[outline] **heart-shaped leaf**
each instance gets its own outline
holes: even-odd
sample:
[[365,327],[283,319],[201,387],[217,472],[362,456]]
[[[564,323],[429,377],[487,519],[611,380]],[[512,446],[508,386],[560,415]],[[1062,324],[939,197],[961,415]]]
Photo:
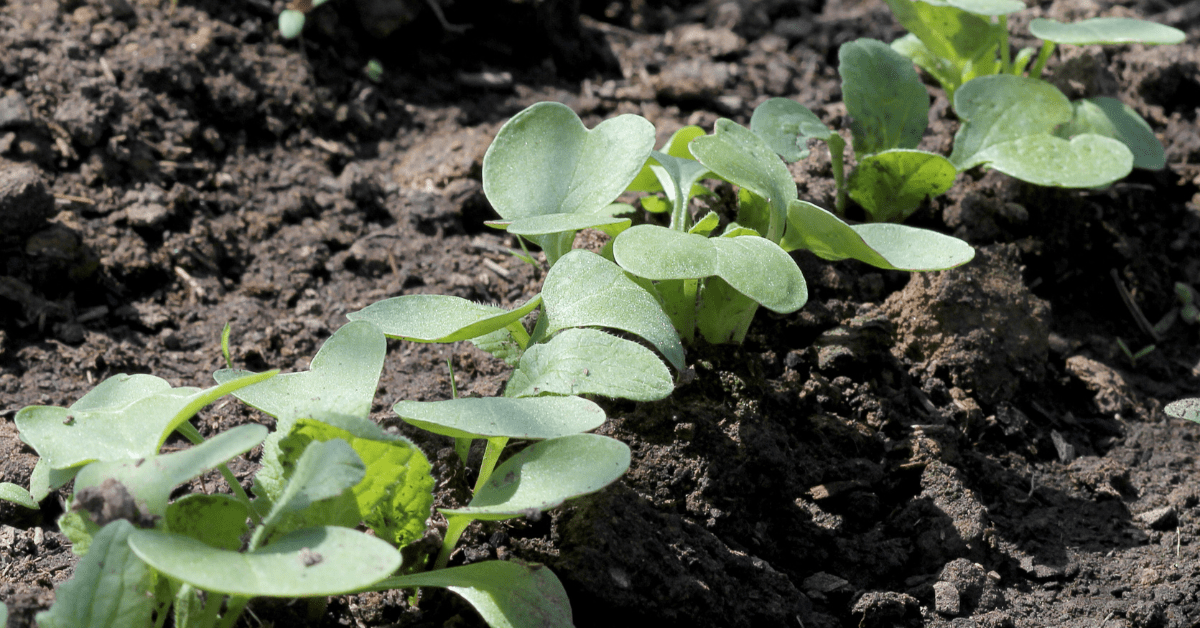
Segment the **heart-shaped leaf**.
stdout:
[[[374,398],[386,351],[386,340],[378,327],[367,321],[354,321],[342,327],[327,340],[312,361],[307,372],[285,374],[263,384],[239,390],[235,395],[238,399],[284,422],[278,429],[286,433],[294,419],[332,413],[368,416]],[[218,383],[246,376],[248,372],[230,369],[222,369],[213,374]]]
[[86,556],[80,560],[71,579],[57,588],[55,602],[51,609],[37,614],[35,623],[42,628],[121,628],[150,626],[155,603],[154,578],[149,569],[131,550],[127,540],[137,531],[127,520],[115,520],[97,533]]
[[571,327],[605,327],[623,330],[647,339],[678,369],[685,369],[683,349],[678,335],[653,295],[633,281],[620,267],[598,255],[584,250],[574,250],[567,254],[549,271],[543,285],[542,294],[548,318],[547,335]]
[[480,304],[458,297],[446,295],[404,295],[379,301],[347,316],[351,321],[366,321],[374,324],[388,337],[420,342],[448,343],[479,337],[508,326],[524,317],[541,303],[540,297],[535,297],[524,305],[511,311],[498,307]]
[[848,179],[849,197],[863,206],[875,221],[886,222],[902,222],[928,198],[942,194],[952,185],[958,173],[953,164],[943,156],[916,150],[895,149],[865,157]]
[[400,554],[385,541],[348,528],[328,526],[299,530],[253,552],[243,553],[216,549],[190,537],[150,530],[135,531],[127,542],[138,557],[160,572],[205,591],[244,597],[266,596],[291,598],[336,595],[364,589],[392,574],[401,564]]
[[600,426],[606,418],[603,410],[593,402],[575,396],[557,397],[548,396],[519,398],[496,397],[484,398],[463,398],[434,402],[401,401],[392,408],[406,422],[434,433],[457,438],[479,438],[502,437],[536,440],[546,439],[590,431]]
[[68,469],[96,460],[107,461],[135,459],[151,456],[157,452],[170,433],[205,406],[227,394],[274,377],[277,371],[258,374],[242,374],[228,378],[218,386],[202,390],[192,387],[171,388],[165,380],[146,375],[115,375],[107,379],[69,408],[30,406],[19,411],[15,418],[22,439],[36,450],[49,469]]
[[963,85],[954,96],[955,111],[965,120],[956,135],[950,160],[961,172],[987,161],[981,154],[987,147],[1035,135],[1049,135],[1058,126],[1070,122],[1074,114],[1070,101],[1055,87],[1047,82],[1031,78],[1001,74],[976,78]]
[[1059,128],[1054,134],[1067,139],[1080,134],[1091,133],[1117,139],[1126,145],[1134,156],[1133,167],[1160,171],[1165,165],[1165,153],[1163,147],[1146,121],[1131,108],[1115,98],[1105,97],[1097,97],[1073,101],[1074,117],[1071,122]]
[[719,276],[742,294],[776,312],[787,313],[799,309],[807,301],[807,289],[803,276],[795,262],[783,249],[763,238],[755,237],[711,238],[679,232],[652,225],[638,225],[621,234],[614,243],[614,257],[619,264],[634,274],[654,281],[692,279]]
[[85,489],[99,489],[110,479],[120,483],[148,514],[159,516],[165,515],[170,494],[175,487],[196,477],[257,446],[268,435],[265,426],[253,424],[240,426],[222,433],[198,445],[176,452],[119,461],[95,462],[84,467],[75,478],[75,495],[77,502]]
[[787,203],[797,198],[796,184],[787,168],[768,144],[754,132],[728,119],[720,119],[715,123],[714,134],[693,139],[689,147],[694,156],[718,176],[767,200],[773,209],[767,237],[774,243],[782,234]]
[[804,248],[825,259],[836,260],[852,258],[883,269],[917,271],[942,270],[968,263],[974,256],[974,249],[961,240],[932,231],[889,223],[876,223],[850,226],[826,210],[804,201],[795,201],[789,207],[789,226],[782,245],[787,250]]
[[912,62],[881,41],[863,38],[844,44],[839,48],[839,73],[842,78],[843,97],[850,117],[855,155],[868,155],[896,148],[916,148],[928,124],[929,96],[912,66]]
[[531,346],[522,357],[519,366],[513,373],[506,387],[505,397],[524,397],[544,394],[563,395],[593,394],[642,401],[663,399],[673,391],[673,382],[669,370],[653,352],[637,343],[591,329],[567,329],[557,334],[548,342]]
[[991,145],[975,155],[977,159],[995,169],[1022,180],[1039,185],[1072,188],[1088,188],[1106,185],[1127,176],[1133,167],[1133,155],[1125,144],[1118,140],[1094,134],[1082,134],[1067,140],[1053,135],[1033,135],[1006,142]]
[[810,110],[802,104],[786,98],[771,98],[756,107],[752,115],[750,127],[753,132],[763,138],[770,148],[789,163],[798,161],[808,156],[809,152],[807,145],[809,139],[828,141],[832,131]]
[[1098,17],[1071,23],[1061,23],[1054,20],[1039,18],[1032,20],[1029,27],[1031,34],[1043,40],[1063,44],[1085,45],[1098,44],[1126,44],[1131,43],[1154,44],[1178,44],[1185,40],[1185,33],[1177,29],[1157,23],[1136,19],[1116,17]]
[[398,588],[431,587],[447,588],[461,596],[476,609],[490,628],[570,628],[574,625],[569,600],[561,583],[551,570],[539,564],[525,564],[518,561],[485,561],[462,566],[388,578],[372,586],[371,590],[381,591]]
[[569,499],[599,491],[623,475],[630,464],[630,450],[624,443],[608,437],[594,434],[576,434],[535,443],[507,460],[494,471],[487,482],[477,492],[467,507],[456,509],[438,509],[448,516],[454,515],[467,516],[477,520],[499,520],[522,516],[533,510],[538,512],[551,509]]

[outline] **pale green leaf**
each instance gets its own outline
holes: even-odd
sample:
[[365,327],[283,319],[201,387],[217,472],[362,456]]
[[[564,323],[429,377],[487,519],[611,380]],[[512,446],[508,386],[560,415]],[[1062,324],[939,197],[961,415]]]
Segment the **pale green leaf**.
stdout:
[[787,98],[771,98],[756,107],[751,118],[750,128],[756,134],[763,138],[770,147],[774,151],[787,162],[796,162],[808,156],[809,150],[807,146],[808,140],[813,139],[827,141],[832,132],[814,113],[802,104]]
[[8,482],[0,482],[0,500],[4,500],[35,510],[39,509],[38,502],[34,500],[28,491],[18,485]]
[[629,278],[622,268],[598,255],[584,250],[574,250],[565,255],[547,274],[541,293],[548,318],[547,335],[571,327],[604,327],[618,329],[640,336],[650,342],[680,371],[685,367],[683,349],[678,335],[654,296]]
[[1051,134],[1058,125],[1069,123],[1075,113],[1070,101],[1055,87],[1047,82],[1031,78],[1001,74],[977,78],[964,84],[954,96],[955,109],[964,122],[956,134],[950,161],[961,171],[983,163],[986,159],[980,155],[987,147],[1029,136]]
[[139,557],[151,566],[171,577],[205,591],[245,597],[266,596],[290,598],[337,595],[364,589],[392,574],[401,564],[400,554],[385,541],[348,528],[328,526],[299,530],[253,552],[243,553],[216,549],[190,537],[148,530],[136,531],[127,543]]
[[1061,44],[1087,45],[1096,44],[1126,44],[1131,43],[1154,44],[1175,44],[1182,43],[1186,37],[1184,32],[1165,25],[1138,19],[1115,17],[1098,17],[1071,23],[1061,23],[1054,20],[1039,18],[1032,20],[1029,27],[1031,34],[1041,39]]
[[276,371],[229,378],[220,385],[203,390],[191,387],[171,388],[165,380],[145,375],[116,375],[107,379],[69,408],[30,406],[17,413],[15,420],[23,440],[35,449],[50,469],[67,469],[95,460],[109,461],[145,457],[155,454],[171,432],[205,406],[226,394],[273,377]]
[[566,329],[554,336],[549,342],[531,346],[522,357],[519,366],[513,373],[506,387],[505,397],[537,396],[542,394],[565,395],[593,394],[642,401],[662,399],[671,393],[674,386],[669,370],[653,352],[637,343],[591,329]]
[[499,307],[476,303],[459,297],[444,295],[404,295],[377,302],[361,310],[346,315],[353,321],[369,321],[390,337],[419,342],[447,343],[479,337],[503,328],[524,317],[540,304],[540,297],[535,297],[522,306],[510,311]]
[[616,239],[613,250],[616,261],[631,273],[654,281],[692,279],[719,276],[742,294],[774,311],[786,313],[799,309],[807,301],[807,288],[802,274],[794,261],[780,246],[760,237],[707,238],[698,235],[679,232],[652,225],[639,225],[628,230]]
[[974,248],[961,240],[932,231],[890,223],[878,223],[850,226],[826,210],[803,201],[794,201],[789,208],[789,228],[782,244],[787,251],[802,247],[827,260],[855,259],[883,269],[916,271],[943,270],[965,264],[974,258]]
[[970,78],[988,73],[995,64],[996,51],[1004,34],[1003,27],[982,16],[973,14],[953,6],[937,6],[916,0],[886,0],[897,20],[922,43],[928,54],[941,61],[932,70],[918,56],[915,60],[937,78],[953,102],[956,89]]
[[849,196],[865,208],[875,222],[902,222],[927,199],[942,194],[951,187],[958,173],[953,164],[943,156],[916,150],[895,149],[865,157],[850,176],[848,182]]
[[990,167],[1022,180],[1039,185],[1072,188],[1087,188],[1107,185],[1128,175],[1133,167],[1133,155],[1125,144],[1115,139],[1093,134],[1082,134],[1067,140],[1053,135],[1032,135],[989,146],[977,154],[977,159]]
[[1025,3],[1018,0],[920,0],[933,6],[951,6],[973,14],[984,16],[994,16],[1010,14],[1027,8]]
[[630,450],[624,443],[608,437],[594,434],[576,434],[537,442],[500,464],[465,508],[439,510],[447,515],[464,515],[479,520],[499,520],[521,516],[531,511],[545,511],[560,505],[566,500],[599,491],[623,475],[630,464]]
[[771,228],[767,238],[776,242],[782,233],[784,216],[788,202],[797,198],[796,184],[787,168],[768,144],[754,132],[730,120],[721,118],[716,122],[714,134],[694,139],[689,146],[695,157],[717,175],[768,200],[772,208]]
[[868,155],[896,148],[916,148],[928,124],[929,96],[912,66],[912,62],[881,41],[863,38],[844,44],[839,48],[839,73],[842,78],[843,98],[851,119],[850,127],[853,134],[853,146],[856,155]]
[[286,39],[293,39],[301,33],[306,20],[306,16],[303,12],[292,9],[285,9],[278,15],[278,25],[281,36]]
[[152,613],[156,604],[153,588],[153,577],[149,568],[131,550],[127,540],[137,531],[127,520],[115,520],[97,533],[86,556],[80,560],[71,579],[57,588],[55,603],[49,610],[37,614],[36,621],[41,628],[146,628],[152,625]]
[[1200,423],[1200,399],[1196,398],[1189,398],[1171,402],[1165,406],[1164,412],[1170,416],[1195,422]]
[[517,561],[485,561],[462,566],[388,578],[370,588],[380,591],[398,588],[433,587],[447,588],[461,596],[476,609],[491,628],[569,628],[574,625],[570,603],[562,584],[549,568],[536,564],[524,564]]
[[262,525],[267,525],[287,513],[305,509],[313,503],[341,496],[343,492],[359,483],[365,476],[366,466],[353,448],[343,439],[338,438],[327,441],[309,440],[295,464],[280,497],[274,501],[272,510]]
[[[684,126],[673,134],[658,152],[680,159],[693,160],[687,144],[693,139],[705,135],[704,130],[697,126]],[[659,179],[651,169],[652,162],[648,160],[635,178],[627,187],[627,191],[642,192],[658,192],[665,191]]]
[[561,397],[541,397],[511,398],[506,397],[464,398],[433,402],[400,401],[392,408],[406,422],[431,432],[456,438],[480,438],[501,437],[540,440],[590,431],[600,426],[606,418],[603,410],[596,404],[583,398],[571,396]]
[[247,519],[249,515],[246,505],[231,495],[217,494],[197,494],[186,495],[172,503],[166,508],[166,520],[167,528],[170,532],[192,537],[216,548],[230,550],[236,550],[241,547],[242,537],[248,533]]
[[1054,134],[1067,139],[1080,134],[1091,133],[1117,139],[1126,145],[1134,156],[1133,167],[1159,171],[1166,165],[1164,149],[1147,122],[1131,108],[1115,98],[1105,97],[1096,97],[1071,102],[1074,108],[1074,117],[1071,122],[1059,128]]

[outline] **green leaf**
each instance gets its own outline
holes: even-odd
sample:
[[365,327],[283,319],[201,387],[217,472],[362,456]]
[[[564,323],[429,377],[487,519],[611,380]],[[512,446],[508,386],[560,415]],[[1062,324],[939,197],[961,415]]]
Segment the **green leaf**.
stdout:
[[994,16],[1010,14],[1027,8],[1025,3],[1017,0],[920,0],[933,6],[951,6],[973,14],[984,16]]
[[348,318],[355,321],[368,321],[376,325],[388,337],[420,342],[447,343],[476,338],[506,327],[522,318],[536,308],[542,301],[536,296],[522,306],[510,311],[499,307],[475,303],[459,297],[444,295],[404,295],[377,302],[361,310],[348,314]]
[[527,236],[539,236],[548,235],[564,232],[573,232],[588,228],[598,228],[611,225],[621,225],[628,226],[632,221],[627,218],[622,218],[605,214],[551,214],[519,218],[508,224],[508,232],[516,235]]
[[73,479],[81,467],[74,467],[66,469],[52,469],[48,461],[40,457],[36,462],[30,478],[30,494],[34,501],[39,502],[45,499],[51,492],[65,485]]
[[267,436],[267,429],[262,425],[251,424],[237,427],[222,433],[200,444],[181,451],[132,459],[91,463],[80,470],[75,480],[75,502],[79,501],[85,489],[103,490],[107,480],[115,480],[136,500],[146,513],[157,516],[165,516],[170,494],[175,487],[196,477],[257,446]]
[[652,351],[634,342],[591,329],[566,329],[554,336],[549,342],[531,346],[522,357],[518,368],[513,373],[504,392],[506,397],[538,396],[542,394],[565,395],[593,394],[642,401],[650,401],[664,398],[672,392],[674,386],[669,370]]
[[87,554],[94,537],[102,528],[94,522],[84,513],[80,511],[67,511],[57,519],[57,524],[60,531],[72,544],[72,552],[80,557]]
[[698,186],[697,182],[709,174],[708,168],[691,158],[682,158],[654,151],[651,158],[660,165],[650,165],[651,170],[658,179],[671,205],[673,226],[681,221],[688,222],[687,206],[692,196],[699,192],[708,192],[705,188]]
[[306,20],[305,13],[291,9],[285,9],[278,15],[278,26],[282,37],[286,39],[294,39],[301,33]]
[[714,173],[728,181],[752,192],[769,201],[772,208],[771,226],[767,237],[774,243],[782,235],[784,218],[788,202],[797,198],[796,184],[787,168],[768,144],[755,133],[728,119],[718,119],[713,135],[696,138],[689,146],[696,158]]
[[1066,24],[1043,18],[1035,18],[1029,25],[1030,33],[1041,39],[1061,44],[1087,45],[1096,44],[1126,44],[1131,43],[1154,44],[1178,44],[1185,40],[1185,33],[1177,29],[1161,24],[1137,19],[1114,17],[1099,17]]
[[921,151],[900,149],[895,149],[865,157],[852,173],[848,183],[850,197],[864,207],[875,221],[886,222],[902,222],[928,198],[942,194],[952,185],[958,173],[953,164],[942,156]]
[[719,276],[742,294],[776,312],[787,313],[799,309],[807,301],[807,290],[804,278],[794,260],[778,245],[760,237],[707,238],[697,235],[678,232],[652,225],[638,225],[621,234],[614,243],[614,256],[620,265],[634,274],[655,281],[691,279]]
[[401,401],[394,406],[394,411],[406,422],[434,433],[457,438],[489,438],[498,436],[531,440],[545,439],[590,431],[602,425],[606,417],[604,411],[594,402],[575,396],[549,397],[517,398],[498,397],[482,398],[463,398],[434,402]]
[[543,285],[542,294],[548,318],[547,335],[571,327],[605,327],[623,330],[649,340],[677,369],[685,369],[684,354],[679,337],[654,296],[629,278],[622,268],[596,254],[582,250],[574,250],[567,254],[549,271]]
[[985,159],[979,154],[990,146],[1034,135],[1049,135],[1058,126],[1070,122],[1074,114],[1070,101],[1053,85],[1037,79],[1002,74],[977,78],[963,85],[954,96],[955,109],[964,122],[956,134],[950,161],[961,171],[983,163]]
[[422,452],[409,440],[397,435],[386,434],[368,419],[341,417],[337,425],[315,420],[300,419],[284,445],[289,448],[302,448],[310,441],[332,442],[335,438],[348,442],[365,466],[364,478],[350,488],[361,517],[375,532],[377,536],[400,546],[413,542],[423,535],[432,508],[434,483],[430,464]]
[[1127,146],[1118,140],[1094,134],[1083,134],[1067,140],[1051,135],[1033,135],[1002,143],[991,145],[976,155],[989,166],[1019,179],[1039,185],[1072,188],[1088,188],[1106,185],[1127,176],[1133,167],[1133,156]]
[[0,482],[0,500],[4,500],[35,510],[39,509],[38,502],[34,500],[28,491],[18,485],[7,482]]
[[366,466],[347,441],[339,438],[327,441],[309,440],[297,460],[281,495],[274,502],[272,510],[264,520],[264,526],[288,513],[302,510],[317,502],[339,497],[348,489],[359,483],[365,476]]
[[[1002,26],[982,17],[952,6],[935,6],[929,3],[911,0],[886,0],[898,22],[922,43],[929,56],[913,56],[905,53],[939,80],[952,102],[957,88],[972,78],[993,73],[998,63],[995,52],[1005,34]],[[939,60],[933,68],[926,66],[932,59]]]
[[34,406],[24,408],[14,417],[22,439],[37,451],[51,469],[65,469],[96,460],[109,461],[145,457],[155,454],[171,432],[201,409],[226,394],[273,377],[276,371],[233,378],[217,386],[203,390],[191,387],[172,388],[165,380],[146,375],[116,375],[107,379],[69,408]]
[[782,244],[786,250],[804,248],[825,259],[836,260],[852,258],[883,269],[917,271],[942,270],[968,263],[974,256],[974,248],[961,240],[932,231],[889,223],[862,224],[851,227],[826,210],[804,201],[794,201],[789,208],[789,228]]
[[734,288],[727,281],[716,275],[703,281],[699,293],[696,321],[696,327],[710,344],[734,343],[739,344],[744,340],[758,307],[757,303]]
[[810,152],[807,146],[808,140],[813,139],[827,141],[832,132],[811,110],[799,103],[786,98],[771,98],[756,107],[751,118],[750,128],[756,134],[763,138],[770,148],[786,161],[790,163],[806,158]]
[[1171,402],[1165,406],[1164,412],[1170,416],[1191,421],[1200,423],[1200,399],[1194,398],[1189,398]]
[[839,73],[842,78],[843,97],[850,117],[855,155],[868,155],[895,148],[916,148],[928,124],[929,96],[912,66],[912,62],[881,41],[863,38],[843,44],[839,49]]
[[522,352],[521,348],[514,338],[512,332],[507,328],[503,328],[468,340],[481,350],[486,352],[512,366],[516,365]]
[[[542,102],[533,105],[514,116],[502,127],[484,157],[482,177],[485,196],[500,215],[508,221],[554,214],[600,214],[622,193],[642,168],[653,146],[655,135],[653,125],[639,116],[627,114],[608,119],[589,131],[570,108],[559,103]],[[569,247],[574,232],[570,229],[562,237],[538,236],[531,238],[545,249],[552,265]]]
[[[658,152],[677,158],[694,161],[688,147],[689,141],[706,134],[702,128],[693,125],[683,127],[675,132]],[[627,191],[640,192],[661,192],[665,191],[658,177],[651,168],[652,164],[649,158],[644,166],[627,188]]]
[[608,437],[594,434],[576,434],[538,442],[524,449],[500,465],[464,509],[438,509],[446,515],[465,515],[478,520],[499,520],[522,516],[533,510],[544,511],[560,505],[566,500],[599,491],[623,475],[630,464],[630,450],[624,443]]
[[348,528],[329,526],[297,530],[254,552],[242,553],[216,549],[190,537],[142,529],[131,535],[128,544],[139,557],[151,566],[171,577],[206,591],[238,596],[306,597],[336,595],[364,589],[392,574],[401,564],[400,554],[385,541]]
[[[386,340],[378,328],[368,321],[354,321],[342,327],[327,340],[312,361],[308,371],[281,375],[271,382],[239,391],[236,396],[245,403],[279,419],[276,430],[264,443],[264,458],[276,454],[278,441],[289,432],[294,420],[329,414],[350,414],[365,417],[369,415],[386,352]],[[245,371],[223,369],[213,374],[218,382],[241,376]]]
[[48,610],[37,614],[36,621],[41,628],[132,628],[149,627],[156,603],[151,570],[131,550],[128,541],[135,529],[127,520],[115,520],[97,533],[86,556],[80,560],[71,579],[57,588],[55,604]]
[[491,628],[569,628],[574,625],[569,599],[561,583],[551,570],[539,564],[525,564],[515,561],[485,561],[463,566],[389,578],[373,586],[372,590],[382,591],[396,588],[437,587],[446,588],[461,596],[476,609]]
[[241,547],[242,537],[248,533],[247,519],[249,515],[246,505],[230,495],[188,494],[167,506],[166,515],[167,529],[174,533],[192,537],[216,548],[234,551]]
[[1096,97],[1071,102],[1074,108],[1074,119],[1054,132],[1058,137],[1067,138],[1082,134],[1091,133],[1119,140],[1127,146],[1134,156],[1133,167],[1160,171],[1165,165],[1165,153],[1163,147],[1146,121],[1132,109],[1117,99],[1106,97]]

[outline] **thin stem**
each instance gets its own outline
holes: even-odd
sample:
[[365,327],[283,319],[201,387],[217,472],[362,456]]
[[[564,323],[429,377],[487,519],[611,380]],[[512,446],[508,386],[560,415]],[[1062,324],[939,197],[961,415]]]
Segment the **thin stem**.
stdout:
[[204,628],[211,628],[215,626],[219,616],[219,612],[225,596],[224,595],[211,592],[206,592],[206,598],[203,610],[195,625]]
[[1055,48],[1055,43],[1050,41],[1045,41],[1042,46],[1034,65],[1029,74],[1030,78],[1040,79],[1043,71],[1049,59]]
[[473,490],[473,494],[477,494],[484,485],[489,479],[503,450],[507,443],[508,437],[499,436],[487,439],[488,443],[480,469],[476,484]]
[[519,348],[523,351],[527,348],[530,340],[530,336],[520,321],[516,321],[507,327],[513,337]]
[[244,609],[250,600],[250,597],[231,597],[228,602],[226,612],[222,615],[221,620],[216,628],[233,628]]
[[[465,466],[467,463],[470,449],[473,439],[464,437],[462,438],[455,438],[455,451]],[[449,375],[452,399],[457,399],[458,395],[455,376],[451,357],[447,358],[447,363]]]
[[1001,62],[1001,73],[1007,74],[1011,73],[1012,66],[1009,39],[1007,15],[999,15],[1000,36],[1001,40],[999,45]]
[[[217,468],[237,498],[247,509],[256,525],[261,524],[261,519],[254,508],[249,497],[227,465],[223,463]],[[205,440],[194,425],[186,421],[175,429],[194,445],[199,445]]]
[[447,527],[442,547],[435,562],[434,569],[441,569],[446,567],[449,558],[462,534],[469,525],[472,520],[469,516],[457,516],[451,515],[447,517]]
[[844,160],[845,141],[834,131],[827,141],[830,152],[831,161],[836,187],[835,212],[840,217],[844,217],[847,192],[845,179]]

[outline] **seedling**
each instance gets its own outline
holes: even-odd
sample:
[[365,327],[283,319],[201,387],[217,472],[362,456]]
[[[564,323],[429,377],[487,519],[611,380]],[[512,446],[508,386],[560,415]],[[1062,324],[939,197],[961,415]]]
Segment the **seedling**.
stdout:
[[1137,113],[1114,98],[1098,97],[1071,102],[1056,88],[1040,79],[1056,45],[1127,44],[1174,44],[1184,41],[1184,32],[1163,25],[1125,18],[1095,18],[1069,24],[1038,18],[1030,23],[1030,33],[1044,41],[1026,78],[1023,74],[1036,54],[1033,48],[1022,49],[1013,58],[1008,40],[1007,15],[1026,7],[1017,0],[887,0],[892,12],[909,33],[891,45],[938,80],[964,124],[956,135],[954,153],[949,158],[960,171],[982,164],[1037,185],[1065,187],[1098,187],[1125,177],[1133,167],[1156,170],[1165,166],[1164,150],[1147,124]]
[[1146,346],[1135,352],[1131,350],[1127,344],[1122,339],[1118,337],[1116,343],[1129,362],[1131,367],[1136,368],[1138,360],[1148,355],[1156,350],[1156,345],[1153,344]]

